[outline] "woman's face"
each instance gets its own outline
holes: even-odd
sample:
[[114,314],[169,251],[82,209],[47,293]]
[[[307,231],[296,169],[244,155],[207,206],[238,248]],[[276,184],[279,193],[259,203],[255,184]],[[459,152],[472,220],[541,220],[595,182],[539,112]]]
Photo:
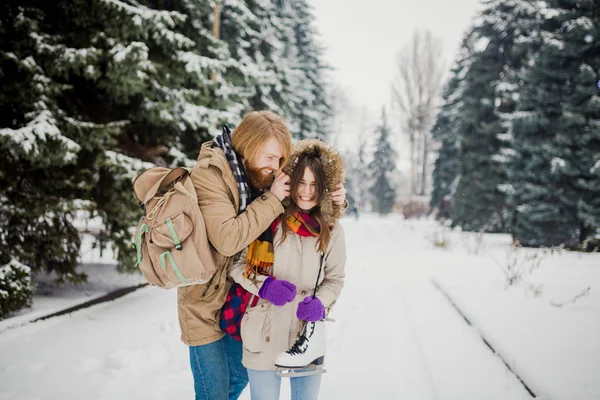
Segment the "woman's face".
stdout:
[[303,176],[299,182],[296,193],[294,193],[294,201],[300,209],[305,211],[309,211],[317,205],[316,192],[316,181],[313,172],[306,166]]

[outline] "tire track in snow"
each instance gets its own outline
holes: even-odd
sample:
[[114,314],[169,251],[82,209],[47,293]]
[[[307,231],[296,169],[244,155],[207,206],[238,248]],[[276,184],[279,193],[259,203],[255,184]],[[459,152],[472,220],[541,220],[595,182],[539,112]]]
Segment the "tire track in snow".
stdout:
[[533,399],[538,397],[533,391],[517,373],[510,365],[506,360],[491,344],[486,338],[482,332],[470,321],[462,310],[458,306],[447,292],[435,279],[430,279],[432,284],[444,297],[448,302],[451,305],[467,324],[475,329],[482,340],[492,353],[502,361],[506,367],[522,385],[526,391],[530,394]]

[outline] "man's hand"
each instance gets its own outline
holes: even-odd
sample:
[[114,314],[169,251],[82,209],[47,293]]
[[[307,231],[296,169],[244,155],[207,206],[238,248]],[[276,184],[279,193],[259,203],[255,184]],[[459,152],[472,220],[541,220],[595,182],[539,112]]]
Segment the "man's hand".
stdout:
[[333,192],[331,194],[334,205],[342,207],[344,205],[346,198],[346,190],[344,187],[343,183],[341,183],[336,186],[336,190]]
[[271,192],[281,201],[290,195],[290,184],[289,186],[290,179],[288,175],[282,172],[274,179],[274,180],[269,190]]

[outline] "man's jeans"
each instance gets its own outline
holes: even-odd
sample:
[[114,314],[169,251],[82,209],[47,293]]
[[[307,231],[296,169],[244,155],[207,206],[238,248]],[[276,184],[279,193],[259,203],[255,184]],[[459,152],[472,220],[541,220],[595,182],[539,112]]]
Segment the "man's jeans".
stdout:
[[196,346],[190,346],[190,360],[194,381],[196,400],[236,400],[249,382],[246,369],[241,363],[243,351],[242,343],[233,339],[227,333],[221,340],[206,345]]
[[[276,375],[275,371],[265,371],[248,369],[248,373],[250,384],[251,400],[278,400],[280,394],[281,378]],[[291,400],[317,400],[320,387],[321,374],[302,377],[290,377],[291,395]]]

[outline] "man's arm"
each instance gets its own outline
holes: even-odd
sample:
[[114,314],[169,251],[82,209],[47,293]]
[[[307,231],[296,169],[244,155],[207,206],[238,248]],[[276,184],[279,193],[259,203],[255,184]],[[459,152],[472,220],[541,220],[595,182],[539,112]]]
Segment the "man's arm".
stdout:
[[233,256],[259,237],[284,210],[280,201],[272,192],[266,192],[250,204],[239,216],[230,197],[230,193],[219,169],[213,166],[206,168],[195,168],[191,174],[198,198],[199,205],[205,221],[209,241],[218,252],[225,256]]
[[238,260],[234,262],[229,266],[228,270],[229,276],[231,276],[234,281],[239,284],[245,289],[249,292],[257,296],[264,282],[268,276],[264,275],[257,274],[255,279],[248,279],[244,277],[244,273],[248,251],[247,247],[241,254]]

